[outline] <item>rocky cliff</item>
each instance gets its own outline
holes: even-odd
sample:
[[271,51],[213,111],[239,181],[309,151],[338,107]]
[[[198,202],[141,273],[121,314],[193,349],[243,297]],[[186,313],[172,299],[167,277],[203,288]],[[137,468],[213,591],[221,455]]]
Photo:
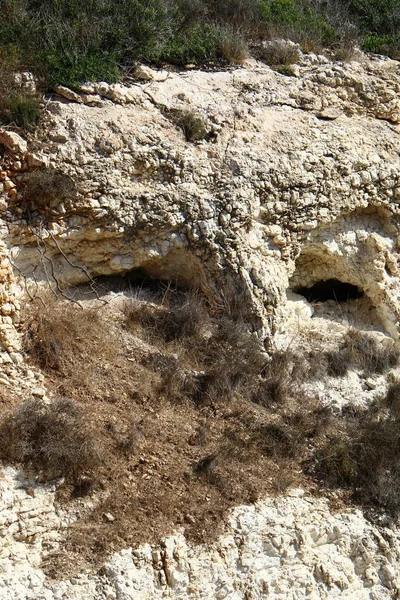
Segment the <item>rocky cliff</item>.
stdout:
[[[240,290],[248,326],[269,350],[324,337],[329,341],[350,325],[375,332],[379,339],[398,336],[400,286],[398,256],[400,181],[400,65],[394,60],[362,57],[348,64],[332,63],[323,56],[304,55],[288,77],[254,61],[223,72],[163,72],[143,67],[125,84],[89,83],[76,92],[61,87],[47,99],[40,129],[26,141],[13,132],[1,131],[0,222],[1,383],[9,389],[36,390],[42,375],[26,368],[19,330],[20,306],[44,288],[63,290],[93,281],[96,277],[135,273],[201,290],[211,301],[227,289]],[[395,598],[399,592],[400,531],[395,527],[371,526],[355,508],[332,514],[325,500],[308,497],[283,497],[233,511],[225,536],[209,548],[188,546],[181,535],[164,540],[161,546],[120,551],[95,575],[84,572],[81,577],[53,584],[40,569],[40,557],[46,554],[46,545],[58,543],[66,516],[53,509],[52,488],[38,488],[34,498],[16,487],[14,471],[4,471],[1,598],[289,598]],[[334,385],[328,400],[342,406],[386,383],[370,383],[368,391],[363,380]],[[344,305],[334,300],[343,293],[349,301]]]

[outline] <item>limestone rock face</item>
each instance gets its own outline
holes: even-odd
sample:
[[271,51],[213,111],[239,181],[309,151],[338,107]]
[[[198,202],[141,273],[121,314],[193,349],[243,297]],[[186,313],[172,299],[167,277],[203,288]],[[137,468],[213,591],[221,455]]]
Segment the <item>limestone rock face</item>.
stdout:
[[[242,67],[222,72],[158,72],[143,66],[135,78],[124,84],[88,83],[75,92],[62,87],[47,105],[40,129],[28,143],[14,132],[0,132],[2,163],[0,174],[0,341],[1,385],[9,385],[13,376],[41,397],[46,393],[37,374],[22,369],[23,360],[18,329],[21,300],[39,288],[81,284],[96,276],[124,274],[137,268],[149,276],[201,288],[210,298],[233,285],[243,294],[249,327],[267,344],[283,347],[304,328],[317,335],[323,321],[329,321],[333,337],[337,332],[335,320],[344,316],[334,302],[309,304],[303,293],[320,282],[332,281],[353,286],[364,296],[349,303],[346,319],[393,336],[399,335],[400,304],[399,251],[400,153],[400,65],[396,61],[365,58],[346,64],[332,63],[324,57],[303,55],[293,77],[284,76],[257,62],[249,61]],[[12,468],[3,473],[1,503],[0,599],[68,599],[211,598],[235,600],[327,598],[386,600],[399,594],[400,541],[398,527],[373,526],[355,509],[333,513],[325,500],[296,495],[235,509],[226,525],[226,535],[209,548],[190,546],[181,531],[156,545],[124,550],[113,556],[96,576],[92,573],[56,583],[46,579],[39,563],[62,542],[63,525],[74,518],[54,509],[54,488],[31,484],[35,497],[19,486]],[[200,118],[204,126],[204,140],[190,132]]]
[[235,508],[227,522],[224,535],[209,547],[191,545],[186,541],[183,531],[165,538],[156,546],[144,545],[138,548],[122,550],[112,556],[96,575],[86,572],[67,580],[60,572],[56,582],[45,577],[41,567],[51,553],[62,548],[63,530],[72,517],[54,509],[54,485],[41,486],[18,475],[13,468],[1,472],[1,507],[0,598],[7,600],[67,599],[76,600],[120,600],[147,599],[160,600],[171,598],[196,600],[212,598],[236,600],[248,598],[255,600],[268,597],[278,600],[312,598],[340,598],[348,600],[390,600],[399,589],[400,536],[398,530],[390,526],[372,527],[358,510],[346,510],[333,514],[326,500],[307,498],[301,490],[292,490],[287,497],[278,497],[252,506]]
[[[329,278],[357,285],[380,314],[386,331],[397,333],[399,284],[397,264],[397,220],[399,196],[399,125],[400,119],[398,62],[363,59],[362,63],[332,64],[323,57],[303,56],[297,77],[286,77],[253,60],[236,70],[213,73],[189,71],[127,85],[98,83],[83,86],[77,102],[74,95],[62,93],[72,101],[49,102],[35,157],[42,167],[30,167],[23,154],[3,176],[3,237],[10,249],[14,275],[22,274],[32,281],[46,281],[49,263],[38,250],[37,236],[61,283],[76,283],[85,279],[85,270],[92,276],[121,273],[140,267],[152,277],[171,278],[193,286],[216,289],[229,275],[247,291],[249,321],[262,337],[277,333],[284,324],[287,292]],[[192,114],[202,116],[210,132],[206,139],[193,143],[186,140],[178,118]]]
[[[38,151],[43,164],[43,182],[36,183],[26,201],[30,167],[23,157],[24,143],[6,145],[22,155],[3,179],[3,216],[8,228],[6,239],[18,272],[44,278],[45,267],[35,239],[38,232],[63,281],[75,282],[83,277],[83,271],[71,265],[77,263],[93,275],[123,272],[140,266],[153,276],[174,278],[193,285],[214,286],[229,273],[242,282],[249,294],[249,320],[265,334],[278,329],[290,277],[296,285],[311,284],[319,279],[336,278],[358,285],[380,311],[387,327],[394,333],[397,326],[398,274],[396,268],[396,217],[400,194],[398,168],[399,79],[394,61],[334,65],[316,57],[304,57],[298,77],[284,77],[251,60],[246,67],[223,73],[185,72],[128,86],[100,84],[85,85],[81,94],[62,93],[73,102],[50,102]],[[182,129],[176,126],[176,115],[198,113],[209,122],[211,138],[194,144],[186,140]],[[73,182],[66,191],[65,181]]]
[[17,152],[26,152],[27,148],[27,142],[20,136],[16,133],[11,131],[0,130],[0,143],[4,146],[9,150]]

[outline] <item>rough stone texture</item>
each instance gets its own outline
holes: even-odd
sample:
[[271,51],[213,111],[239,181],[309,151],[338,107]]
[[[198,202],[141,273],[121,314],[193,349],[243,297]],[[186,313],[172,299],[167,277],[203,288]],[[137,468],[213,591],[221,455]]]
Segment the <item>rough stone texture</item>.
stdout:
[[18,475],[14,469],[8,468],[1,471],[0,484],[0,536],[1,540],[0,557],[0,598],[4,600],[32,598],[53,598],[53,595],[41,595],[45,578],[40,566],[41,561],[45,554],[55,548],[55,544],[60,536],[59,531],[61,523],[54,507],[54,486],[49,485],[43,486],[37,485],[34,480],[26,479]]
[[[327,321],[333,336],[341,334],[340,316],[334,304],[314,308],[292,291],[332,277],[358,286],[365,294],[344,317],[358,326],[398,335],[400,283],[398,265],[400,178],[400,91],[399,62],[362,57],[358,63],[332,64],[324,56],[302,56],[296,77],[285,77],[254,61],[229,72],[156,73],[146,68],[139,71],[140,81],[125,84],[88,83],[77,93],[62,89],[63,99],[49,101],[41,130],[28,146],[22,139],[10,144],[2,132],[3,148],[0,182],[0,353],[2,386],[18,378],[22,386],[43,391],[39,375],[26,370],[22,363],[18,326],[20,302],[25,290],[33,294],[38,286],[86,283],[88,276],[120,274],[139,267],[150,275],[200,287],[211,296],[231,278],[246,294],[247,319],[259,336],[284,347],[296,334],[316,336]],[[57,515],[53,505],[54,489],[33,485],[35,496],[14,488],[15,472],[9,469],[2,475],[0,598],[136,599],[140,598],[315,599],[331,598],[379,600],[398,596],[400,556],[398,528],[371,526],[357,510],[332,514],[326,500],[296,497],[272,499],[253,507],[239,507],[232,516],[224,538],[210,548],[189,548],[181,534],[167,539],[157,548],[127,549],[114,556],[97,576],[85,573],[73,580],[51,583],[39,568],[40,558],[59,543],[68,515]],[[190,144],[176,124],[183,113],[197,113],[206,120],[208,139]],[[357,385],[349,382],[344,390],[332,387],[327,403],[340,406],[349,401]],[[383,381],[371,381],[367,392],[358,390],[357,397],[382,389]]]
[[[279,331],[283,323],[288,288],[333,277],[358,285],[378,310],[387,331],[396,334],[398,323],[397,217],[399,197],[399,92],[398,62],[365,60],[361,63],[331,64],[324,57],[304,56],[297,77],[285,77],[252,60],[243,68],[216,74],[200,72],[170,73],[165,80],[127,85],[88,84],[81,89],[82,104],[50,101],[41,141],[36,142],[37,159],[73,180],[76,188],[72,197],[54,190],[54,198],[38,198],[29,208],[31,222],[42,241],[38,252],[37,237],[19,215],[27,217],[23,204],[24,158],[18,175],[10,169],[4,180],[17,187],[4,190],[4,216],[9,232],[6,237],[15,266],[26,275],[47,281],[51,260],[60,280],[76,283],[86,278],[81,266],[93,275],[120,273],[140,266],[153,276],[168,277],[212,289],[230,274],[248,290],[249,320],[262,336]],[[186,141],[181,129],[174,124],[181,111],[199,113],[206,118],[213,137],[195,144]],[[334,121],[321,114],[327,110],[336,112]],[[38,226],[40,213],[49,227]]]
[[0,130],[0,144],[4,145],[8,149],[12,151],[21,153],[26,152],[27,148],[27,143],[21,136],[14,132],[4,130]]
[[302,490],[292,490],[287,497],[278,497],[252,506],[235,508],[227,522],[225,534],[209,547],[188,545],[182,533],[164,538],[158,546],[145,545],[138,548],[123,550],[112,556],[97,575],[87,572],[69,579],[51,580],[46,578],[40,566],[52,552],[62,548],[62,531],[72,517],[54,509],[54,485],[43,486],[17,475],[14,469],[7,468],[1,473],[0,522],[0,600],[51,600],[55,599],[82,600],[127,600],[179,598],[196,600],[213,598],[234,600],[272,598],[277,600],[335,598],[350,600],[389,600],[399,594],[400,533],[390,526],[371,526],[359,510],[343,510],[333,514],[326,500],[304,497]]
[[188,547],[183,536],[167,537],[159,548],[144,547],[136,551],[121,551],[105,567],[105,574],[117,592],[117,599],[146,598],[151,590],[151,598],[173,597],[180,598],[212,598],[225,599],[257,598],[292,599],[336,597],[350,599],[389,598],[398,588],[400,582],[395,563],[399,558],[399,536],[393,531],[384,527],[380,532],[372,530],[358,511],[332,515],[325,502],[296,497],[294,489],[291,497],[272,500],[250,507],[240,507],[235,510],[230,520],[227,533],[210,549]]

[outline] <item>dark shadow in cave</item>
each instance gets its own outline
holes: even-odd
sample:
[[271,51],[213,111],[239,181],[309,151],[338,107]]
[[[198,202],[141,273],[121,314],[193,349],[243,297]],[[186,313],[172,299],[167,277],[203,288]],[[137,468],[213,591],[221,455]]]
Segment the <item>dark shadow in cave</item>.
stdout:
[[330,280],[320,281],[309,287],[304,287],[293,289],[294,292],[305,297],[308,302],[325,302],[329,300],[333,300],[339,303],[347,302],[348,300],[360,298],[365,294],[358,287],[349,283],[342,282],[336,279],[328,279]]
[[166,280],[149,277],[145,270],[140,268],[138,268],[127,272],[123,275],[112,275],[96,276],[94,280],[96,288],[100,293],[117,292],[122,292],[134,289],[146,288],[147,289],[154,293],[158,293],[165,289],[168,286],[175,288],[178,288],[178,286]]
[[167,290],[177,293],[183,293],[188,291],[188,287],[168,279],[162,279],[150,277],[143,268],[138,268],[129,271],[124,274],[106,275],[95,276],[90,283],[86,283],[69,287],[69,294],[76,300],[83,300],[97,297],[101,298],[111,292],[116,293],[123,293],[127,295],[135,295],[138,299],[157,303],[161,302]]

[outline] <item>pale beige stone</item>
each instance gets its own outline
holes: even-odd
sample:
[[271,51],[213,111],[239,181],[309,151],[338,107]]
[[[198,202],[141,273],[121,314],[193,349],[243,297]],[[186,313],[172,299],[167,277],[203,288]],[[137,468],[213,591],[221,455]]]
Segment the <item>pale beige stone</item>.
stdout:
[[16,133],[12,131],[6,130],[0,130],[0,144],[4,145],[7,149],[13,152],[19,153],[23,153],[27,151],[27,143],[21,136]]

